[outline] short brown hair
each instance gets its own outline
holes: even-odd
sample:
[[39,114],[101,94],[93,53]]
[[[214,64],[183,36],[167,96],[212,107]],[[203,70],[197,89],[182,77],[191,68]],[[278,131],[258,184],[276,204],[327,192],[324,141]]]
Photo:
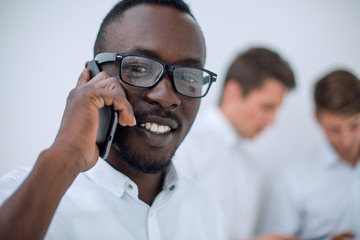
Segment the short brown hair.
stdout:
[[244,52],[237,55],[237,56],[230,66],[227,72],[224,84],[224,87],[231,78],[235,80],[241,85],[244,96],[246,96],[253,89],[261,87],[266,80],[266,79],[270,77],[274,78],[285,86],[289,89],[295,88],[295,79],[294,74],[289,65],[279,54],[275,52],[265,48],[251,48]]
[[360,82],[358,78],[351,73],[347,71],[343,70],[338,70],[330,73],[325,76],[316,83],[314,90],[314,98],[317,111],[324,110],[328,111],[332,113],[346,115],[350,115],[360,113]]

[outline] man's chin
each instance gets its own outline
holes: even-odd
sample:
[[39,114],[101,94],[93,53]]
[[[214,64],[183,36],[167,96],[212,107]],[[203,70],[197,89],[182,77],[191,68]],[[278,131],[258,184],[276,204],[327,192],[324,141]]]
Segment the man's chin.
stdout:
[[154,174],[158,174],[163,172],[168,168],[171,163],[171,160],[168,160],[164,162],[158,163],[149,163],[141,161],[137,161],[136,159],[130,159],[128,158],[124,159],[123,157],[123,161],[124,163],[132,172],[137,173]]
[[131,150],[123,146],[121,147],[115,144],[115,148],[116,152],[122,161],[132,172],[137,173],[156,174],[161,173],[167,169],[171,163],[171,160],[174,153],[167,155],[160,155],[144,153],[135,150]]
[[245,136],[247,139],[252,140],[254,139],[259,135],[260,131],[256,132],[253,132],[249,133],[246,135]]
[[341,149],[337,149],[337,152],[342,158],[347,159],[357,159],[359,157],[359,153],[358,150],[349,150]]

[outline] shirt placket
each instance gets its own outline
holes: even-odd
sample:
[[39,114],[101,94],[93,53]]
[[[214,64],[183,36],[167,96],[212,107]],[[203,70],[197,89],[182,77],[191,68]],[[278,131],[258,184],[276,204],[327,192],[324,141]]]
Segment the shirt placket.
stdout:
[[159,220],[158,216],[160,211],[165,207],[175,192],[177,188],[175,183],[169,183],[164,189],[155,199],[152,206],[149,208],[148,215],[148,232],[149,240],[160,240],[163,238],[161,238]]
[[157,218],[157,214],[156,210],[154,210],[150,208],[149,210],[148,219],[148,232],[149,240],[161,240],[160,232],[159,230],[159,226]]

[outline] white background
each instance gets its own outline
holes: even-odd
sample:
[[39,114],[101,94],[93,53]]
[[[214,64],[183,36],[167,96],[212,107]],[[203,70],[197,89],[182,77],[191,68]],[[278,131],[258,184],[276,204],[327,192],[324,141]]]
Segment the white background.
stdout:
[[[236,1],[224,0],[218,1],[192,0],[188,2],[201,26],[207,42],[207,68],[217,73],[219,81],[214,85],[209,96],[202,101],[202,109],[216,101],[227,66],[232,60],[236,53],[252,46],[263,46],[278,51],[292,66],[296,75],[297,89],[289,94],[278,116],[278,121],[249,146],[265,164],[272,165],[290,159],[315,145],[321,140],[322,136],[313,118],[312,109],[312,90],[314,81],[334,68],[346,68],[360,77],[360,1],[356,0],[272,0]],[[99,27],[104,16],[117,1],[109,0],[48,1],[44,0],[0,0],[0,107],[1,111],[0,126],[0,175],[18,166],[33,164],[40,152],[51,145],[57,133],[68,93],[74,86],[86,60],[92,59],[92,48]]]

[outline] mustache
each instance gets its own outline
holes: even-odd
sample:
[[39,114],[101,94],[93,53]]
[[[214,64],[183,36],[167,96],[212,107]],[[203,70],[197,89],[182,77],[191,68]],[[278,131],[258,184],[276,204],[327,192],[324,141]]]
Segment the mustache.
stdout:
[[171,119],[177,122],[178,126],[178,128],[181,128],[182,124],[182,122],[179,116],[171,111],[167,110],[163,110],[156,108],[153,109],[148,111],[142,112],[135,112],[134,114],[136,119],[141,119],[146,118],[152,116],[158,116],[158,117]]

